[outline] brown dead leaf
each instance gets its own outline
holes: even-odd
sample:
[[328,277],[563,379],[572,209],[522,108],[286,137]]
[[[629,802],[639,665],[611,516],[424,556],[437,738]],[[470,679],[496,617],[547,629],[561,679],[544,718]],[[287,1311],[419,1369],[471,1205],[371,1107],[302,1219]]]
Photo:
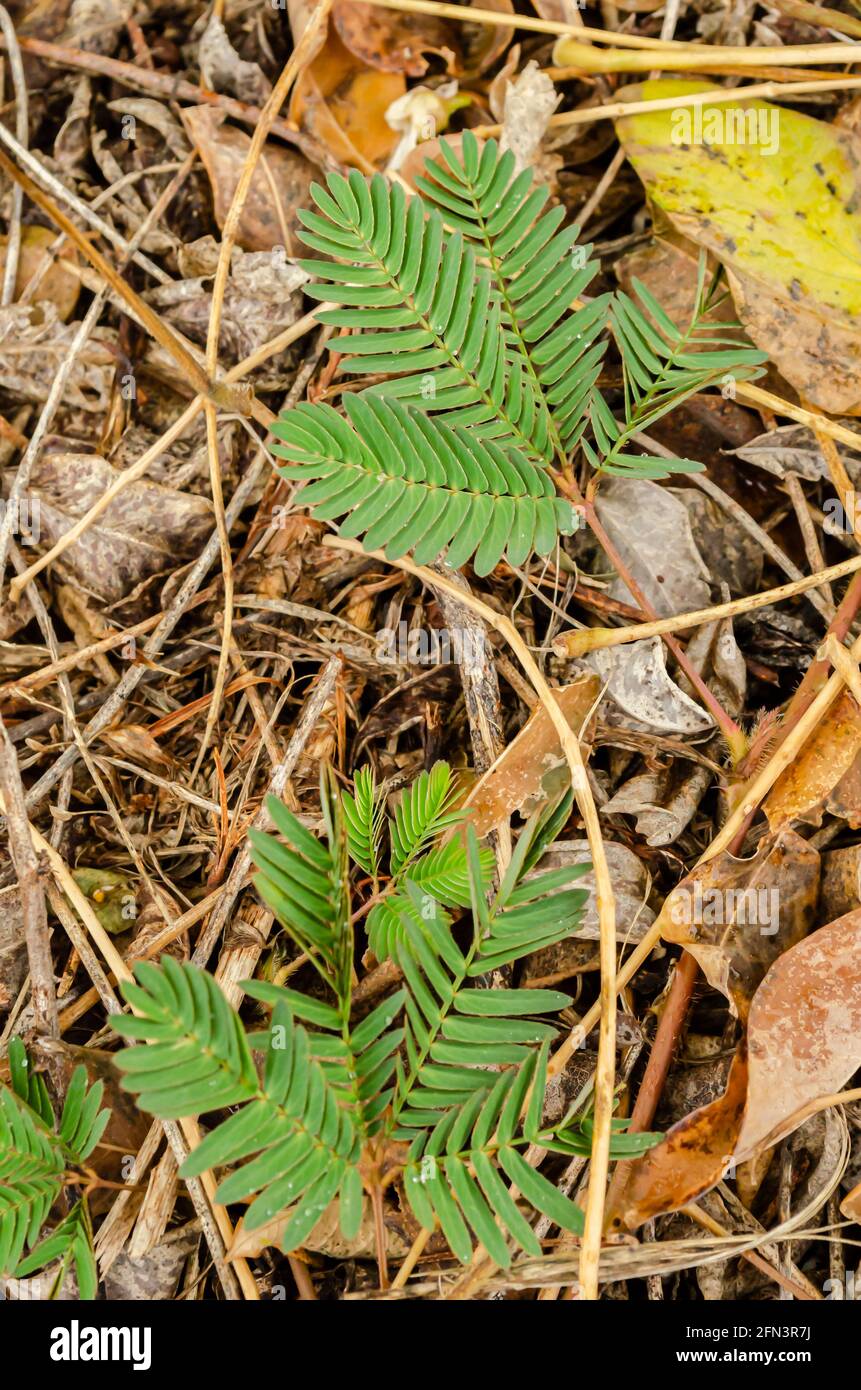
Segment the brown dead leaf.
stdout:
[[429,66],[424,54],[433,54],[440,58],[449,72],[454,71],[458,29],[452,22],[430,15],[404,13],[380,9],[361,0],[336,0],[331,14],[334,26],[344,46],[364,64],[382,71],[400,73],[415,77],[423,76]]
[[336,161],[358,168],[369,174],[390,157],[398,139],[397,133],[386,123],[385,114],[390,105],[405,94],[406,84],[402,73],[374,71],[358,61],[334,33],[330,33],[324,48],[297,80],[290,106],[290,119]]
[[861,844],[826,852],[822,856],[822,876],[820,905],[821,917],[826,920],[833,920],[861,906]]
[[[301,245],[297,238],[299,207],[310,207],[310,186],[317,174],[304,156],[284,145],[269,141],[265,146],[254,174],[239,223],[237,244],[247,251],[268,251],[277,246],[284,246],[288,255],[299,254]],[[225,124],[224,113],[210,106],[184,108],[181,113],[184,125],[202,160],[211,184],[216,223],[222,228],[250,148],[251,137],[238,128]]]
[[793,1131],[804,1118],[804,1105],[840,1091],[861,1064],[861,910],[855,910],[820,929],[781,956],[769,970],[751,1005],[748,1027],[749,1065],[750,1069],[748,1104],[736,1151],[737,1159],[748,1159]]
[[633,1165],[628,1183],[620,1198],[620,1209],[609,1213],[611,1224],[633,1230],[652,1217],[681,1208],[715,1185],[725,1173],[734,1153],[744,1113],[747,1090],[747,1062],[743,1046],[736,1055],[729,1076],[726,1091],[719,1099],[694,1111],[671,1128],[663,1140]]
[[[56,234],[48,228],[37,226],[24,226],[22,232],[14,295],[15,299],[19,299],[32,278],[41,273],[41,278],[30,300],[36,305],[47,300],[55,306],[57,317],[64,323],[70,318],[76,306],[80,291],[80,279],[69,267],[78,265],[78,256],[74,247],[68,242],[54,256],[48,251],[56,239]],[[4,271],[8,238],[4,234],[0,239],[0,277]]]
[[852,768],[857,756],[861,751],[861,712],[852,696],[844,690],[827,712],[790,766],[781,774],[764,803],[764,808],[772,829],[776,829],[794,820],[800,820],[808,824],[819,825],[827,802],[832,794],[838,795],[838,783]]
[[[480,75],[486,72],[500,59],[514,39],[515,28],[469,22],[466,17],[462,23],[462,40],[465,44],[461,70],[464,76]],[[514,14],[514,6],[511,0],[483,0],[475,7],[487,9],[503,14]]]
[[840,1210],[842,1215],[855,1222],[861,1222],[861,1182],[845,1195],[840,1204]]
[[813,923],[819,891],[820,854],[792,830],[787,828],[763,840],[752,860],[738,860],[726,851],[694,869],[669,895],[660,914],[662,939],[683,946],[694,956],[710,984],[727,997],[734,1012],[744,1021],[754,994],[774,960],[807,935]]
[[[545,707],[538,706],[520,732],[474,786],[464,806],[471,812],[471,821],[479,838],[520,809],[528,815],[540,805],[561,792],[568,783],[567,764],[556,732]],[[579,734],[600,692],[600,682],[594,674],[586,673],[569,686],[557,689],[554,693],[565,717],[572,729]],[[581,736],[587,743],[591,733],[587,728]]]
[[168,770],[173,767],[173,760],[159,745],[147,728],[139,724],[127,724],[121,727],[103,732],[101,737],[119,756]]

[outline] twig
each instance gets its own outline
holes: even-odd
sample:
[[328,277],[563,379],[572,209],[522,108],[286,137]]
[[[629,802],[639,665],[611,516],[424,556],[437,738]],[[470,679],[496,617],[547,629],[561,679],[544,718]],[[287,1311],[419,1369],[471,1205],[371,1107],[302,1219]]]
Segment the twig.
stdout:
[[[19,45],[11,19],[4,5],[0,5],[0,28],[9,57],[9,62],[15,99],[17,140],[26,148],[29,136],[28,103],[27,87]],[[16,185],[13,190],[6,249],[6,254],[0,303],[4,306],[10,305],[14,298],[22,235],[23,190]]]
[[[0,123],[0,140],[15,157],[23,168],[29,170],[38,185],[46,189],[75,212],[124,254],[128,252],[129,244],[111,224],[96,214],[91,206],[66,187],[58,178],[48,170]],[[170,278],[160,267],[138,250],[134,255],[135,263],[144,269],[160,283],[170,283]],[[26,49],[26,41],[21,39],[21,46]],[[26,187],[22,182],[19,186],[24,191]]]
[[[53,378],[49,392],[16,473],[0,528],[0,596],[2,594],[7,552],[15,510],[13,504],[19,500],[28,484],[34,464],[63,397],[69,377],[79,354],[97,323],[102,311],[107,291],[106,286],[96,293],[68,348]],[[181,187],[196,157],[192,155],[187,159],[159,197],[130,242],[118,270],[120,275],[130,262],[136,250]],[[11,590],[13,601],[33,576],[29,572],[12,583]]]
[[[260,108],[220,93],[210,91],[187,81],[172,73],[152,70],[97,53],[55,44],[38,38],[18,36],[22,51],[58,67],[76,69],[105,76],[123,87],[154,93],[170,101],[184,101],[217,107],[230,117],[252,127],[256,125],[261,115]],[[302,134],[282,118],[273,123],[272,134],[300,148],[307,144]]]
[[598,627],[577,629],[558,634],[553,643],[553,649],[559,654],[569,658],[579,657],[590,651],[621,645],[668,632],[682,631],[780,602],[829,582],[843,578],[861,570],[861,556],[856,556],[793,582],[705,609],[696,610],[647,623],[635,624],[617,628]]
[[[319,677],[300,715],[286,749],[283,760],[274,769],[267,795],[282,797],[311,733],[319,721],[323,710],[333,694],[342,665],[339,658],[332,656]],[[193,962],[201,967],[205,966],[244,885],[251,863],[250,850],[246,840],[236,857],[213,910],[198,940],[192,958]],[[271,831],[272,825],[264,800],[252,824],[258,829]]]
[[40,878],[37,857],[31,838],[17,758],[1,715],[0,718],[0,807],[6,816],[10,852],[18,883],[31,984],[34,1017],[39,1033],[52,1038],[59,1035],[57,1006],[45,895]]
[[[802,94],[861,88],[861,77],[836,75],[832,78],[782,83],[774,80],[740,88],[719,89],[667,98],[652,98],[640,101],[619,101],[581,107],[552,115],[547,123],[550,129],[574,125],[586,125],[601,121],[656,112],[754,99],[769,99],[776,100]],[[474,133],[481,138],[499,137],[503,128],[500,124],[474,127]],[[556,70],[550,69],[547,73],[552,76]]]

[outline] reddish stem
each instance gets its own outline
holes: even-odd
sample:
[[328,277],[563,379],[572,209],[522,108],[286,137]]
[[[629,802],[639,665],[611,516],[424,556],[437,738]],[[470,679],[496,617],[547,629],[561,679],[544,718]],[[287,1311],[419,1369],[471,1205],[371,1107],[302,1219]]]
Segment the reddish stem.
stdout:
[[[723,734],[732,753],[734,763],[743,754],[746,745],[744,735],[740,727],[728,714],[694,667],[676,638],[668,634],[663,634],[663,640],[686,675]],[[595,537],[648,620],[656,620],[658,615],[627,567],[599,520],[591,500],[583,504],[587,521]],[[561,477],[558,481],[563,490],[569,491]]]

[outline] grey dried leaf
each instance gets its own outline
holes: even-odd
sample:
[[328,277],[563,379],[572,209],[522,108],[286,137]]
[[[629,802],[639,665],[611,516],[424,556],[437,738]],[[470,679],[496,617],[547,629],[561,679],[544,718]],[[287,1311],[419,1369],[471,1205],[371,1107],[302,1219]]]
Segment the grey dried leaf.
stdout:
[[[67,357],[78,326],[77,322],[61,323],[51,302],[41,301],[37,306],[13,305],[0,309],[0,379],[6,392],[38,404],[45,401],[54,382],[59,364]],[[115,337],[110,329],[96,327],[82,350],[77,354],[63,393],[63,404],[88,412],[104,413],[108,408],[111,383],[115,374],[116,360],[108,345]]]
[[67,174],[76,171],[89,150],[89,134],[88,127],[92,98],[92,83],[88,75],[84,74],[74,84],[72,99],[69,105],[62,125],[54,141],[54,158],[60,170]]
[[551,117],[560,99],[550,79],[539,67],[535,60],[530,60],[516,79],[506,84],[504,103],[503,127],[500,143],[501,151],[511,150],[515,156],[517,172],[533,166]]
[[149,97],[136,97],[126,95],[116,100],[108,103],[108,108],[121,116],[131,116],[154,129],[162,136],[170,153],[178,159],[183,160],[189,152],[189,142],[181,125],[172,114],[166,104]]
[[59,43],[106,55],[115,52],[117,38],[134,12],[136,0],[72,0],[65,29]]
[[271,91],[271,84],[257,63],[243,60],[232,45],[223,24],[217,15],[213,14],[200,40],[198,58],[203,84],[212,91],[230,94],[251,105],[263,106]]
[[[674,492],[650,480],[612,477],[603,481],[595,502],[598,518],[623,558],[630,572],[654,607],[660,618],[707,606],[710,602],[709,571],[695,543],[687,509]],[[633,597],[623,580],[616,578],[608,590],[613,598],[629,603],[633,603]]]
[[660,636],[641,640],[624,647],[603,649],[590,653],[586,660],[607,685],[607,694],[624,716],[619,722],[624,726],[641,732],[656,730],[666,733],[701,734],[715,727],[711,716],[680,689],[667,673],[663,646]]
[[[812,431],[802,425],[793,424],[780,427],[757,436],[742,447],[731,451],[732,455],[782,478],[790,471],[811,482],[829,478],[829,471]],[[853,482],[861,476],[861,454],[853,452],[848,446],[840,444],[841,457]],[[855,428],[856,421],[847,420],[839,422],[850,428]]]
[[646,771],[629,779],[601,809],[601,815],[636,815],[636,829],[651,847],[664,847],[676,842],[691,820],[712,780],[712,771],[699,765],[679,761],[657,771]]
[[[301,313],[302,303],[298,292],[310,276],[278,251],[245,252],[238,251],[234,256],[224,298],[220,339],[220,352],[223,359],[237,361],[249,355],[295,322]],[[194,341],[205,345],[211,309],[211,274],[207,274],[157,287],[145,297],[171,323]]]
[[695,545],[710,573],[714,582],[727,585],[730,596],[747,595],[759,591],[763,569],[763,552],[755,538],[745,530],[712,498],[694,488],[668,489],[682,502],[688,513]]
[[175,1233],[136,1260],[124,1252],[117,1257],[105,1277],[105,1295],[108,1300],[137,1301],[159,1301],[170,1300],[174,1297],[183,1267],[200,1237],[195,1233]]

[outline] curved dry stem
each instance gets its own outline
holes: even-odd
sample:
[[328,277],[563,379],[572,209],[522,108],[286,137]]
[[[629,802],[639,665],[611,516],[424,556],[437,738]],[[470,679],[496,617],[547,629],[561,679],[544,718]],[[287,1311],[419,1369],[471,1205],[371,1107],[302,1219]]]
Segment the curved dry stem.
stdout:
[[857,556],[797,580],[760,593],[703,609],[692,611],[656,621],[613,628],[600,627],[578,629],[559,634],[553,641],[553,648],[556,653],[569,659],[581,656],[590,651],[626,644],[641,639],[696,627],[746,612],[793,597],[829,582],[841,579],[861,569],[861,556]]

